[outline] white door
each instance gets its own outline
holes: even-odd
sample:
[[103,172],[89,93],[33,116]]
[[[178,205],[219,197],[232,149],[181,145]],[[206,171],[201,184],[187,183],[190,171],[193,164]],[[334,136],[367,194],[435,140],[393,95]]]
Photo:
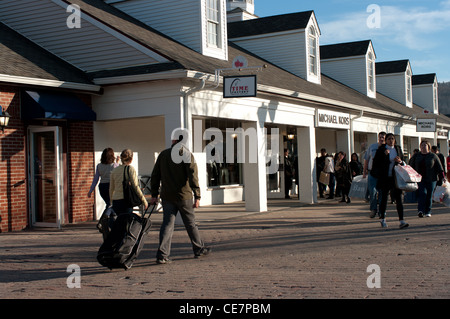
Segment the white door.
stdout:
[[33,226],[56,227],[60,228],[63,221],[63,192],[61,156],[62,149],[61,144],[61,130],[57,127],[28,127],[29,146],[29,161],[30,201],[31,221]]

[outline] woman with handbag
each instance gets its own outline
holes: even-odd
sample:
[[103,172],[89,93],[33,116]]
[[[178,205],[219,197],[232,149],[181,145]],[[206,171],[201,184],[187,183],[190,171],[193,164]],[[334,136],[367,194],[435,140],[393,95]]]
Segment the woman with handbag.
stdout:
[[124,182],[129,182],[130,186],[134,189],[141,202],[147,210],[148,204],[140,188],[136,170],[131,165],[133,157],[133,153],[129,148],[122,151],[120,156],[122,164],[111,171],[110,182],[110,196],[112,203],[112,207],[115,213],[118,215],[126,213],[132,213],[133,209],[133,205],[128,202],[125,198],[124,189]]
[[395,137],[392,133],[388,133],[385,138],[386,144],[381,145],[376,152],[373,162],[371,174],[378,179],[377,186],[381,193],[381,201],[379,210],[381,222],[381,226],[385,228],[387,227],[386,220],[386,211],[388,198],[390,191],[396,203],[396,207],[400,224],[400,229],[408,227],[410,225],[404,221],[404,212],[402,200],[402,191],[396,187],[394,168],[395,165],[404,165],[403,158],[403,153],[401,147],[395,144]]
[[410,166],[418,172],[422,176],[422,180],[418,184],[419,187],[417,191],[418,201],[418,217],[431,217],[432,200],[432,196],[437,184],[437,180],[445,180],[443,167],[440,160],[436,154],[431,151],[431,144],[425,140],[420,143],[420,152],[411,157]]

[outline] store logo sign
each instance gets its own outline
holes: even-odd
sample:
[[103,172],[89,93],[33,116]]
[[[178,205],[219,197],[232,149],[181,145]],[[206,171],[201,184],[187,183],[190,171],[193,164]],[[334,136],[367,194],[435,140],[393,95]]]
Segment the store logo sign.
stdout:
[[416,126],[416,132],[436,132],[436,119],[417,119]]
[[318,109],[316,112],[316,127],[327,127],[331,128],[350,129],[350,114],[346,113],[342,113],[326,110],[322,110]]
[[246,75],[248,76],[232,77],[224,77],[223,93],[223,97],[226,98],[251,97],[255,97],[257,92],[257,88],[256,75]]

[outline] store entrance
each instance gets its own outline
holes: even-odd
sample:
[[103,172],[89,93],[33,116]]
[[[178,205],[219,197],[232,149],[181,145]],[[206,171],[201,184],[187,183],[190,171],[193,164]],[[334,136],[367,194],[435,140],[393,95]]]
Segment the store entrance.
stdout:
[[29,146],[28,144],[29,164],[30,200],[31,222],[32,226],[57,227],[61,227],[63,213],[62,194],[62,182],[61,145],[60,128],[56,127],[30,127],[28,130]]

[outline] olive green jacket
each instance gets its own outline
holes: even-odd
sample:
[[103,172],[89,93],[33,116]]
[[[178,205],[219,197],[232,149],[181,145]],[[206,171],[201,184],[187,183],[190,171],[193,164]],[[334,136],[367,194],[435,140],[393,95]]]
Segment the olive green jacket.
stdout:
[[172,147],[161,152],[156,161],[151,177],[151,191],[152,197],[156,197],[160,195],[161,199],[171,201],[189,200],[195,197],[195,199],[200,199],[200,190],[198,178],[198,169],[193,156],[185,147],[181,148],[180,152],[181,156],[185,151],[183,158],[190,158],[190,163],[182,162],[178,164],[172,160],[172,152],[174,145]]

